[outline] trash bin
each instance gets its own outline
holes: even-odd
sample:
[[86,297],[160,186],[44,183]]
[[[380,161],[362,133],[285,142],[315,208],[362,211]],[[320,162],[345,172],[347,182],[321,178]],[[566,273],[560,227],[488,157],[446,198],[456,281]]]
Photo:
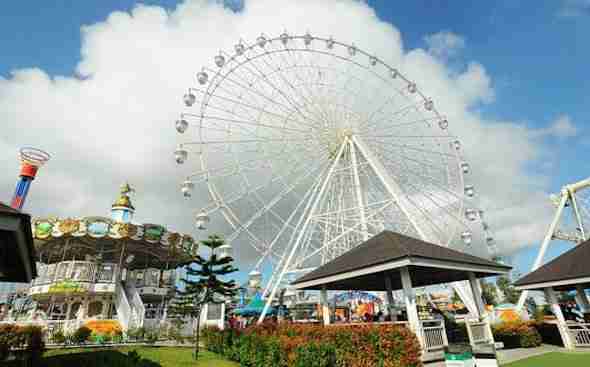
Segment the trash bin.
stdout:
[[473,348],[473,354],[475,361],[477,367],[500,367],[497,360],[497,356],[495,344],[492,343],[479,345]]
[[451,344],[445,348],[445,367],[475,367],[475,362],[473,358],[472,347],[468,344]]

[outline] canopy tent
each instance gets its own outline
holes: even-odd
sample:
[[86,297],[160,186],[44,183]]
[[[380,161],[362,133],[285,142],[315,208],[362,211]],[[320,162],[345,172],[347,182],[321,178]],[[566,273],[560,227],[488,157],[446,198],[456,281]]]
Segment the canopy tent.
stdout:
[[590,257],[590,240],[580,244],[520,279],[515,284],[516,290],[534,290],[543,291],[548,302],[551,306],[552,311],[557,319],[558,326],[565,348],[572,349],[578,346],[590,347],[590,324],[571,324],[566,321],[560,306],[556,292],[563,291],[576,291],[576,301],[584,313],[590,315],[590,303],[586,291],[590,286],[590,267],[587,262]]
[[[263,310],[266,302],[262,299],[262,295],[257,292],[253,299],[244,307],[235,309],[233,312],[236,315],[249,317],[250,316],[256,316],[261,314]],[[266,315],[272,315],[277,313],[277,308],[273,307]]]
[[[385,291],[388,305],[393,305],[393,290],[403,289],[403,299],[406,309],[410,329],[414,331],[425,351],[424,358],[435,358],[446,343],[444,324],[440,323],[435,327],[423,327],[423,321],[419,318],[414,287],[423,287],[431,285],[468,280],[477,311],[477,321],[468,325],[469,334],[478,336],[471,339],[473,344],[494,342],[489,323],[483,318],[484,310],[481,287],[477,279],[481,278],[506,274],[510,271],[511,267],[417,239],[388,231],[384,231],[342,255],[298,279],[293,284],[296,289],[309,290],[321,290],[322,315],[325,326],[330,324],[330,314],[327,294],[327,290],[346,290]],[[477,332],[471,332],[472,327]]]

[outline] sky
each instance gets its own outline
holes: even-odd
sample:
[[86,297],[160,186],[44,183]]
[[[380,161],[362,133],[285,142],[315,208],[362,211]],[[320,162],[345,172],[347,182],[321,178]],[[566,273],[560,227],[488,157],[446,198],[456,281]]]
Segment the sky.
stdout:
[[[590,78],[586,77],[590,56],[586,35],[590,33],[590,1],[583,0],[465,2],[411,1],[315,1],[251,0],[226,2],[204,1],[155,1],[105,0],[89,2],[26,0],[4,4],[0,19],[0,168],[4,174],[0,177],[1,201],[10,201],[17,173],[16,149],[24,145],[43,147],[54,155],[34,184],[26,210],[37,216],[55,215],[66,216],[106,215],[120,183],[128,180],[138,188],[135,203],[140,221],[162,223],[174,230],[194,233],[192,216],[201,203],[184,201],[178,193],[178,184],[184,175],[169,158],[178,140],[172,124],[181,106],[178,101],[196,71],[221,49],[230,49],[240,37],[252,39],[262,32],[275,35],[286,29],[293,33],[311,32],[351,42],[403,67],[457,121],[454,132],[462,138],[474,169],[483,206],[498,238],[502,252],[513,256],[518,273],[527,273],[554,210],[546,197],[564,185],[588,177],[590,162],[586,158],[590,117]],[[569,247],[558,243],[547,253],[550,259]]]

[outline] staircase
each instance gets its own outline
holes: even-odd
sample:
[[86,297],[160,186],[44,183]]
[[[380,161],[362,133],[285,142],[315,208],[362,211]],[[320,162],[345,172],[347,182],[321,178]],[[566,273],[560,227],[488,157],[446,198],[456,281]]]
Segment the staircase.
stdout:
[[130,319],[131,323],[130,327],[140,327],[144,326],[145,311],[145,307],[137,289],[132,282],[127,282],[125,285],[125,292],[130,305],[131,311],[131,317]]

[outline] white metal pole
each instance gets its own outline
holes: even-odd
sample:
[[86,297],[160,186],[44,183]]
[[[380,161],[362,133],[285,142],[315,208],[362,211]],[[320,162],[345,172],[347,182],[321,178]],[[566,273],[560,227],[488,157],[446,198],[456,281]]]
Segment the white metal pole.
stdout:
[[[551,224],[541,245],[539,252],[531,270],[531,272],[539,268],[542,264],[543,259],[546,251],[549,244],[552,239],[561,218],[561,216],[569,198],[569,190],[564,188],[561,192],[561,200],[558,207],[557,211]],[[517,306],[517,310],[521,311],[524,305],[526,299],[528,295],[528,291],[524,290],[521,294]]]
[[324,327],[330,324],[330,318],[329,307],[328,303],[327,290],[326,286],[323,286],[321,290],[321,299],[322,315]]
[[334,161],[320,190],[316,197],[304,224],[299,234],[295,243],[291,248],[291,251],[287,259],[284,264],[280,274],[274,285],[270,295],[258,320],[258,324],[262,323],[266,315],[278,288],[278,287],[294,256],[299,246],[308,226],[312,219],[335,169],[339,162],[347,142],[343,142]]

